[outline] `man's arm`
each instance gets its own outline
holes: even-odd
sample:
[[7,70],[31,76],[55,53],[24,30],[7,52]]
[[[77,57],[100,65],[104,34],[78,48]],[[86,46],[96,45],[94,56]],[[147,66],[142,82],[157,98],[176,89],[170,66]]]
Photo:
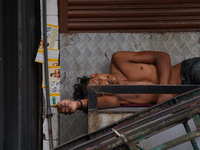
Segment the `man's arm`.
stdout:
[[[63,100],[61,102],[57,103],[57,111],[60,113],[69,114],[74,113],[77,109],[81,108],[81,103],[79,101]],[[113,96],[102,96],[97,98],[97,109],[101,109],[108,108],[116,107],[120,106],[120,102],[117,97]],[[84,99],[80,101],[82,102],[82,109],[87,109],[88,107],[88,99]]]
[[[157,72],[159,79],[159,84],[162,85],[168,85],[170,81],[172,70],[170,59],[170,57],[167,53],[161,52],[145,51],[137,52],[125,51],[121,51],[123,52],[118,52],[114,53],[112,58],[111,65],[111,70],[113,65],[119,69],[120,70],[122,70],[122,67],[124,67],[124,63],[130,62],[135,63],[137,63],[152,64],[156,66]],[[161,94],[160,96],[159,94],[158,102],[161,102],[171,97],[171,96],[165,94]]]

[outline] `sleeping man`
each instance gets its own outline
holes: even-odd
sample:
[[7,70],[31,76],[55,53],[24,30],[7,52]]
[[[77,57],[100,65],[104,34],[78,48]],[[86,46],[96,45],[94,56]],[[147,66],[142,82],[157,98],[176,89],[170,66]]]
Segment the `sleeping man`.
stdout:
[[[59,113],[69,114],[73,113],[78,109],[86,109],[88,105],[87,91],[89,85],[108,85],[112,84],[127,85],[169,85],[192,84],[200,84],[200,58],[194,58],[186,60],[174,66],[171,66],[170,57],[167,53],[161,52],[144,51],[140,52],[121,51],[113,54],[111,61],[110,70],[110,74],[101,74],[97,73],[89,75],[91,78],[86,77],[78,78],[79,84],[75,84],[74,99],[77,101],[67,100],[63,100],[57,104],[57,109]],[[102,95],[97,98],[97,108],[99,109],[117,107],[123,104],[142,104],[159,103],[175,96],[170,94],[114,94],[112,95]]]

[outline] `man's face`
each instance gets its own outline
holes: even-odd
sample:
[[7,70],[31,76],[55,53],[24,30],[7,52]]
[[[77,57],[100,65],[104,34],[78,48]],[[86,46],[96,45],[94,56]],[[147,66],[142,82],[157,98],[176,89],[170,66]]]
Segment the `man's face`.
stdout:
[[106,85],[117,84],[117,80],[115,76],[110,74],[95,74],[94,76],[90,75],[94,78],[90,79],[90,80],[88,84],[89,85]]
[[53,72],[52,77],[57,77],[56,73],[54,73]]

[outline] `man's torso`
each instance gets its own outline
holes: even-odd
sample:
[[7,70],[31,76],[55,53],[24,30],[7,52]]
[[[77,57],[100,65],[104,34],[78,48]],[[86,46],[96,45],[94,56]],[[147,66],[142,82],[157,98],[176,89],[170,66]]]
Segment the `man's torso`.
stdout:
[[[155,65],[128,62],[121,65],[125,65],[118,68],[115,65],[111,64],[111,74],[115,75],[118,80],[118,84],[127,85],[152,85],[159,84],[159,79]],[[121,104],[134,103],[156,103],[158,96],[158,94],[117,94],[116,96],[121,102]],[[177,66],[172,67],[172,73],[170,81],[169,85],[170,84],[180,84],[181,82],[180,68],[180,64],[176,65]]]

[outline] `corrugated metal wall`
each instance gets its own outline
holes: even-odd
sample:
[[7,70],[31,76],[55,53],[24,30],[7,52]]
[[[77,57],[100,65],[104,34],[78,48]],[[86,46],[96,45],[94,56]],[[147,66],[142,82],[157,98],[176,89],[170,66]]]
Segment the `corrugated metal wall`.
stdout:
[[40,39],[40,13],[39,0],[32,1],[30,0],[19,0],[15,1],[2,1],[3,13],[3,20],[1,19],[4,28],[3,33],[3,39],[4,47],[1,51],[3,50],[4,54],[4,88],[5,92],[4,105],[4,150],[12,150],[16,149],[23,150],[33,150],[38,149],[38,136],[39,132],[38,129],[39,123],[38,125],[39,116],[38,112],[39,106],[39,83],[38,64],[34,62],[38,47]]
[[200,0],[136,0],[59,0],[60,31],[61,33],[100,32],[150,32],[187,31],[200,31]]

